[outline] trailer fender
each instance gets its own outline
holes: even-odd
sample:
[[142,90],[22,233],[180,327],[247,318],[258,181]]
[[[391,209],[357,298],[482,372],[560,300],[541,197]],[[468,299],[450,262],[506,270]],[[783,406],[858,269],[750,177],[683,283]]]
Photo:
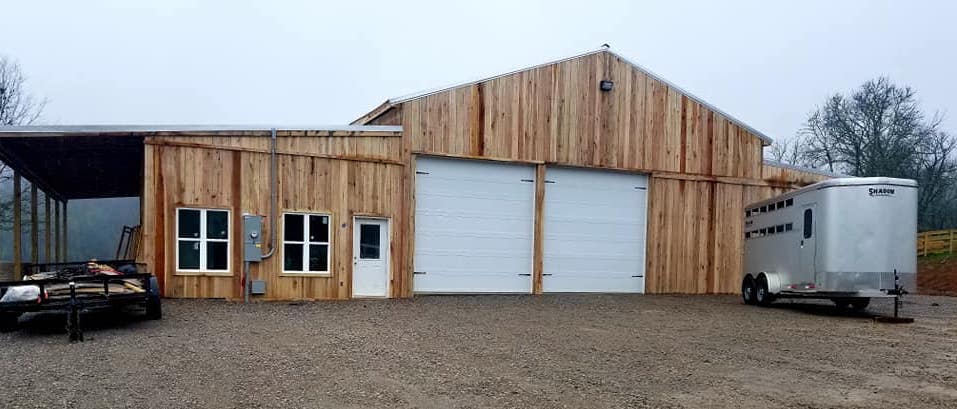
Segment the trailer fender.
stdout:
[[781,292],[782,288],[780,276],[778,273],[770,272],[762,272],[759,276],[763,276],[766,278],[768,285],[768,292],[771,294],[778,294]]

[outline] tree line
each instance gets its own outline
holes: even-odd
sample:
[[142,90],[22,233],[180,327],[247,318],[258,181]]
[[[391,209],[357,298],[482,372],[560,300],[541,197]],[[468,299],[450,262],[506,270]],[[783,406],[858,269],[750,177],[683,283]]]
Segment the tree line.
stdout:
[[920,230],[931,230],[957,227],[957,159],[955,153],[957,138],[942,129],[943,116],[938,113],[927,115],[919,106],[916,91],[909,87],[897,85],[884,76],[866,82],[848,95],[834,94],[810,114],[799,133],[793,138],[777,142],[765,153],[771,160],[858,177],[881,176],[912,179],[918,181],[918,225]]

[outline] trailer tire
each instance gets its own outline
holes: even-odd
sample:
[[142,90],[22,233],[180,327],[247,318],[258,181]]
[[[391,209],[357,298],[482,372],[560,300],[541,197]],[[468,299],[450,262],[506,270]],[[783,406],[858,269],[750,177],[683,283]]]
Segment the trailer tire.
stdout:
[[9,332],[13,331],[17,329],[18,321],[20,314],[18,313],[11,313],[0,313],[0,332]]
[[837,309],[844,310],[848,309],[851,304],[850,300],[846,298],[835,298],[831,300],[833,301]]
[[742,299],[746,305],[754,305],[757,303],[756,298],[756,284],[754,279],[752,275],[748,274],[743,278],[741,291],[742,293]]
[[158,320],[162,318],[162,307],[161,302],[159,297],[154,297],[150,296],[147,300],[145,304],[146,313],[145,318],[149,320]]
[[755,299],[758,305],[763,306],[768,306],[774,301],[774,297],[769,291],[769,287],[767,279],[765,275],[760,275],[756,281],[756,290]]
[[850,301],[850,305],[854,310],[859,311],[863,311],[868,307],[871,300],[870,298],[858,298]]

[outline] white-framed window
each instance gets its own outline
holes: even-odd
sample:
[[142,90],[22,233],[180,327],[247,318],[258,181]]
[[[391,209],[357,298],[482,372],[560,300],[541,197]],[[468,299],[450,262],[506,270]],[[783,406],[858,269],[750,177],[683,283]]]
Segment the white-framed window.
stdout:
[[230,272],[230,211],[225,209],[177,208],[176,221],[176,263],[177,271],[192,272]]
[[311,213],[285,212],[283,216],[283,273],[303,273],[326,274],[330,273],[330,256],[331,252],[330,233],[331,216],[327,214]]

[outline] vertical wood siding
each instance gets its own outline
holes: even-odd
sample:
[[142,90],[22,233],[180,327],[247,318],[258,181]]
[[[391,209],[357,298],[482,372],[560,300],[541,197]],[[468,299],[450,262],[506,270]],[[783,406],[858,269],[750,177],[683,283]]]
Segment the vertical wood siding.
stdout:
[[[242,258],[241,217],[244,212],[269,215],[269,138],[253,136],[165,136],[148,138],[145,157],[144,231],[154,232],[143,236],[145,252],[142,257],[162,279],[166,297],[239,299],[242,295]],[[330,275],[326,277],[282,275],[282,249],[271,258],[252,265],[250,277],[267,281],[267,293],[260,299],[351,299],[353,216],[366,215],[390,218],[391,296],[397,297],[409,294],[411,275],[405,264],[408,233],[403,204],[406,192],[406,167],[400,164],[402,138],[396,137],[319,137],[281,133],[277,142],[278,170],[279,238],[282,230],[281,212],[285,210],[330,214]],[[223,275],[191,275],[175,272],[175,212],[177,207],[221,208],[231,210],[231,250],[230,271]],[[272,234],[267,219],[262,242],[268,244]],[[330,155],[342,158],[309,155]]]
[[[414,152],[531,161],[543,161],[551,164],[629,169],[641,171],[666,171],[702,175],[761,179],[762,175],[762,141],[741,127],[611,54],[597,53],[441,92],[405,102],[375,119],[379,123],[397,123],[398,116]],[[609,79],[615,82],[613,91],[601,92],[598,85],[601,79]]]

